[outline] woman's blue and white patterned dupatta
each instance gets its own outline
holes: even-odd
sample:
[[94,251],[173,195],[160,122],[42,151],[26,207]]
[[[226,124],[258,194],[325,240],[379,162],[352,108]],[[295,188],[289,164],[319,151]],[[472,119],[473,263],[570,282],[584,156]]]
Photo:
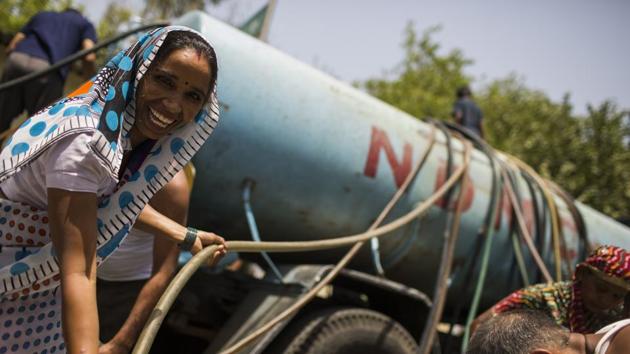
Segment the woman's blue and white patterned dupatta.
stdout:
[[[169,32],[176,31],[193,31],[187,28],[173,26],[155,30],[145,35],[135,44],[112,59],[94,78],[71,96],[60,101],[25,121],[12,137],[0,154],[0,181],[7,179],[35,159],[49,147],[66,136],[88,131],[95,131],[91,147],[114,178],[118,179],[124,149],[129,143],[127,136],[134,123],[136,89]],[[49,234],[47,212],[16,202],[0,200],[0,243],[1,247],[25,250],[16,253],[16,262],[0,267],[0,353],[9,352],[15,349],[20,351],[65,350],[60,325],[61,313],[58,292],[54,291],[59,285],[59,267]],[[97,263],[101,262],[114,251],[125,237],[140,212],[154,194],[172,178],[188,162],[209,136],[218,122],[218,107],[215,86],[208,102],[192,123],[186,125],[157,141],[138,169],[128,181],[120,183],[113,193],[100,201],[98,209]]]

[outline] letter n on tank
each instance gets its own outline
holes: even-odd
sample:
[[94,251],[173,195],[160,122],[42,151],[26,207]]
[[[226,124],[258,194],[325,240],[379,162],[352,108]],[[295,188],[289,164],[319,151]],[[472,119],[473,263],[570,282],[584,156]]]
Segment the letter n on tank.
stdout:
[[386,132],[373,126],[372,130],[370,146],[364,170],[364,175],[368,177],[374,178],[377,172],[381,148],[384,151],[393,173],[395,182],[397,187],[400,187],[411,170],[412,152],[412,146],[408,143],[404,144],[403,150],[402,163],[398,160]]

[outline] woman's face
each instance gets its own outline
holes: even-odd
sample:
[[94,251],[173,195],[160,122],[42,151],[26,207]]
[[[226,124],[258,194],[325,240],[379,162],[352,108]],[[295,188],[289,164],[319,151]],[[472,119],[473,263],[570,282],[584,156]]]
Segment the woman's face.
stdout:
[[206,101],[211,80],[211,70],[205,57],[192,48],[175,49],[166,57],[152,65],[139,84],[137,100],[135,123],[131,133],[132,143],[152,139],[156,140],[182,125],[191,122],[202,108]]
[[586,270],[581,273],[582,291],[583,302],[586,308],[591,311],[597,313],[602,313],[617,307],[624,301],[627,291],[596,276],[590,271]]

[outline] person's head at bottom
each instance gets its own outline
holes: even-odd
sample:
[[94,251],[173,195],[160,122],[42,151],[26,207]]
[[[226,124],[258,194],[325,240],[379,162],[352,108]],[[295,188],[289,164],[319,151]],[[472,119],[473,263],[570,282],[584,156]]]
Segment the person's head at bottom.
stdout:
[[566,329],[556,323],[542,311],[530,310],[515,310],[498,314],[482,324],[473,335],[468,346],[467,354],[557,354],[580,353],[572,350],[569,344],[572,334]]

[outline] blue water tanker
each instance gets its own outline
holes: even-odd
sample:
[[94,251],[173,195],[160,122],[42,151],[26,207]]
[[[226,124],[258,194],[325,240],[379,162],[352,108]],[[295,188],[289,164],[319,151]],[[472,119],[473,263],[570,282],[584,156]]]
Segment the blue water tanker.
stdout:
[[[427,148],[432,126],[325,74],[234,28],[196,11],[175,21],[204,33],[215,47],[219,60],[218,90],[221,109],[221,119],[217,129],[194,159],[197,172],[190,211],[190,223],[197,227],[218,232],[229,240],[250,240],[253,236],[244,211],[243,192],[247,187],[260,238],[264,241],[305,241],[361,233],[368,228],[400,186]],[[363,308],[394,319],[418,342],[422,328],[420,307],[394,308],[420,293],[432,294],[439,268],[446,227],[452,218],[453,197],[449,206],[444,200],[435,204],[425,216],[381,238],[377,255],[368,244],[353,261],[337,283],[332,284],[333,295],[322,296],[310,311],[335,315],[330,306]],[[482,306],[487,306],[522,285],[524,277],[533,282],[542,280],[540,272],[522,238],[513,236],[519,231],[506,190],[493,199],[493,168],[488,155],[483,150],[475,149],[467,177],[472,184],[461,194],[465,201],[451,275],[445,315],[450,315],[457,304],[469,305],[474,287],[470,285],[481,266],[473,257],[480,257],[480,235],[492,200],[500,206],[490,223],[494,233]],[[552,233],[551,217],[541,188],[521,173],[513,173],[512,182],[518,195],[526,224],[545,263],[555,277],[557,268],[566,279],[589,245],[613,244],[630,249],[630,229],[587,206],[556,193],[553,197],[557,206],[562,252],[558,260]],[[208,340],[208,353],[225,348],[254,329],[298,296],[294,293],[284,297],[253,287],[219,326],[215,324],[217,335]],[[385,223],[404,215],[432,194],[449,176],[449,150],[446,135],[439,129],[435,132],[437,141],[425,164]],[[307,288],[346,252],[346,249],[268,255],[277,272],[286,278],[279,286],[295,283]],[[264,352],[287,336],[281,328],[248,348],[247,352]],[[463,145],[461,139],[451,138],[451,169],[462,163]],[[314,315],[304,312],[283,324],[297,338],[301,332],[290,328]],[[212,301],[201,296],[203,285],[190,285],[189,295],[199,302]],[[516,249],[522,255],[525,274],[519,271]],[[382,266],[384,278],[376,275],[375,258]],[[189,325],[203,310],[197,309],[195,314],[189,313]],[[183,313],[189,301],[181,301],[178,314]],[[277,283],[272,272],[268,272],[268,283]],[[268,269],[268,264],[255,256],[255,260]],[[495,163],[509,160],[502,154]],[[219,315],[206,313],[206,318]]]

